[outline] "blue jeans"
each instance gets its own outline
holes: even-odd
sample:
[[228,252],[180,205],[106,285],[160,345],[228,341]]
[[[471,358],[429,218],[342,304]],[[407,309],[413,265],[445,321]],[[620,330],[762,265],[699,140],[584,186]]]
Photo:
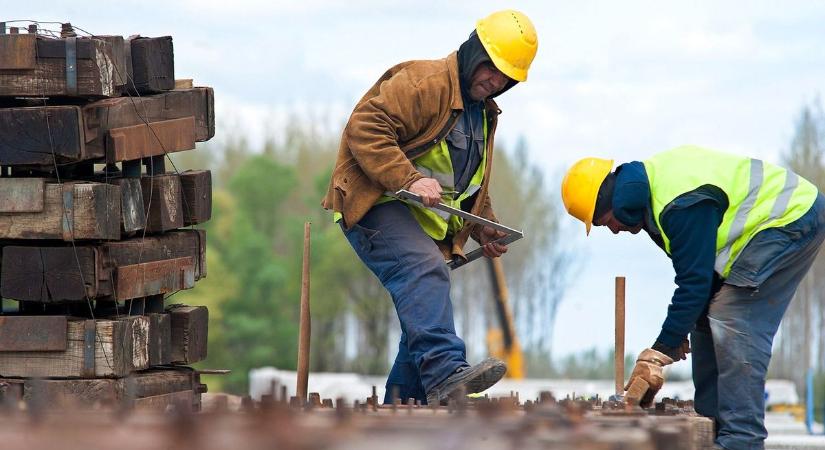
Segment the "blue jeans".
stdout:
[[715,419],[717,428],[716,443],[727,449],[763,449],[767,432],[764,426],[764,392],[766,375],[770,359],[773,339],[782,318],[798,286],[812,264],[825,236],[825,198],[820,194],[811,209],[798,220],[783,227],[763,230],[750,241],[736,261],[723,285],[711,298],[706,316],[700,319],[691,334],[693,380],[695,387],[695,408],[698,413]]
[[465,343],[456,335],[450,293],[450,273],[443,256],[436,244],[422,229],[405,204],[396,200],[372,207],[359,222],[343,232],[359,257],[378,278],[391,295],[400,322],[402,334],[396,359],[388,377],[384,402],[390,404],[394,392],[404,401],[411,397],[426,404],[426,393],[460,367],[467,366]]

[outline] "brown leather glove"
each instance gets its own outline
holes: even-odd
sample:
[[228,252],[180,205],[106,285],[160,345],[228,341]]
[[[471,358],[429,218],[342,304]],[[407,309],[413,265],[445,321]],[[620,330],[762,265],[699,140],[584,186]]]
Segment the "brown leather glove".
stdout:
[[661,352],[649,348],[642,351],[637,359],[636,364],[626,385],[624,390],[628,390],[633,383],[637,378],[641,378],[648,383],[649,387],[641,399],[640,406],[645,407],[651,406],[656,393],[660,390],[664,382],[663,367],[673,363],[673,359]]

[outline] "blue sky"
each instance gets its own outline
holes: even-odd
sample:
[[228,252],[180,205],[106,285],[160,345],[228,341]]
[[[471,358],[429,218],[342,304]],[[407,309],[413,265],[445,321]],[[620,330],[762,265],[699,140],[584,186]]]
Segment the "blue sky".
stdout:
[[[607,1],[439,2],[427,0],[405,2],[358,0],[343,2],[323,1],[203,0],[107,2],[51,0],[47,2],[3,2],[0,20],[25,19],[71,22],[95,34],[173,35],[176,55],[176,76],[215,87],[218,115],[218,139],[233,131],[246,133],[255,142],[276,131],[293,111],[337,125],[345,121],[354,103],[387,67],[404,60],[442,57],[457,48],[484,14],[510,6],[529,14],[539,33],[539,52],[527,81],[500,97],[502,116],[496,141],[510,147],[523,135],[533,158],[556,184],[559,171],[583,156],[604,156],[620,161],[637,160],[680,144],[693,143],[776,161],[789,143],[800,107],[825,89],[825,3],[814,1],[690,1]],[[628,276],[627,350],[635,352],[652,343],[662,323],[673,287],[669,260],[643,235],[616,238],[600,228],[585,240],[582,226],[570,219],[569,229],[581,249],[582,267],[559,308],[554,349],[558,356],[595,346],[606,348],[612,345],[613,276]],[[582,323],[602,332],[581,334]]]

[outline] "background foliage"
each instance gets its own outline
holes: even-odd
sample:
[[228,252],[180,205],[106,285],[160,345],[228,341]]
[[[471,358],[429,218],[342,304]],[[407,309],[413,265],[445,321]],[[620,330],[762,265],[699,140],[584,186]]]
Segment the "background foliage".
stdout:
[[[311,364],[312,371],[352,371],[369,374],[385,374],[396,349],[400,332],[391,300],[375,277],[359,261],[330,215],[319,204],[325,192],[338,146],[338,134],[307,123],[293,119],[279,139],[269,139],[258,148],[243,139],[229,138],[205,145],[198,151],[175,155],[177,169],[209,167],[213,172],[213,217],[206,225],[208,246],[208,276],[192,290],[176,293],[172,302],[207,305],[210,310],[209,358],[201,367],[233,369],[230,376],[208,380],[214,390],[243,393],[247,390],[247,370],[265,365],[294,370],[297,357],[297,326],[303,221],[312,221],[311,296],[312,327]],[[523,228],[528,239],[513,245],[504,260],[513,310],[523,347],[530,352],[528,371],[546,372],[551,367],[550,343],[555,315],[570,265],[569,249],[560,242],[558,194],[546,184],[542,171],[528,160],[525,144],[520,143],[513,149],[497,149],[491,196],[500,219],[510,225]],[[486,268],[478,262],[454,273],[453,297],[458,333],[467,341],[470,360],[487,355],[484,339],[489,328],[497,326]]]

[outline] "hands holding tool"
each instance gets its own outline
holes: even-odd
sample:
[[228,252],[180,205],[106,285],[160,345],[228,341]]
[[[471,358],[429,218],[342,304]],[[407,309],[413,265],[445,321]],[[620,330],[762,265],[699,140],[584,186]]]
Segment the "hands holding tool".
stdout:
[[442,192],[442,188],[438,181],[433,178],[421,178],[411,184],[408,190],[413,193],[421,197],[421,203],[427,206],[434,206],[441,202]]
[[484,256],[491,258],[499,257],[503,254],[507,252],[507,245],[494,242],[492,242],[505,236],[506,234],[485,225],[480,233],[480,243],[482,247]]
[[661,388],[664,382],[663,367],[674,362],[672,358],[654,349],[649,348],[642,351],[637,360],[629,380],[624,389],[629,390],[636,380],[639,378],[645,381],[648,385],[647,391],[641,397],[640,406],[645,407],[651,406],[656,394]]

